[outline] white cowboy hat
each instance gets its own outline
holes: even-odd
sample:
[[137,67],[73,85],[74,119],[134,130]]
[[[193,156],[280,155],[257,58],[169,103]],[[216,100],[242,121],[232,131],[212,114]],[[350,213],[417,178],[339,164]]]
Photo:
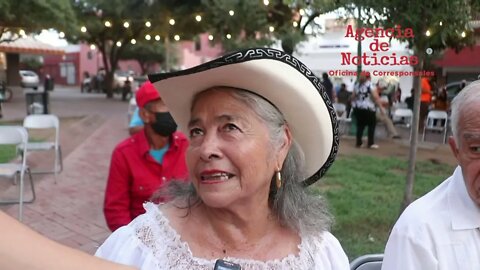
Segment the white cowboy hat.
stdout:
[[336,115],[331,102],[320,83],[320,79],[315,76],[312,71],[297,59],[281,51],[268,48],[254,48],[232,53],[193,68],[175,72],[149,75],[151,81],[168,107],[180,130],[188,134],[187,126],[190,119],[190,113],[192,98],[198,93],[215,86],[222,86],[233,87],[248,90],[261,96],[276,106],[284,116],[292,132],[294,138],[298,143],[305,154],[307,179],[298,179],[308,185],[318,180],[326,171],[335,159],[339,144],[339,136]]

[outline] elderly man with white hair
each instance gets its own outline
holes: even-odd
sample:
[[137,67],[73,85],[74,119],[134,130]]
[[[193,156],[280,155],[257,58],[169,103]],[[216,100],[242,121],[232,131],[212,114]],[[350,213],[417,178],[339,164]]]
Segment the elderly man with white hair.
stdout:
[[426,269],[431,270],[480,269],[480,80],[472,83],[462,90],[454,99],[452,103],[452,125],[453,137],[449,138],[450,147],[457,160],[459,165],[451,176],[429,193],[415,201],[405,210],[396,223],[392,231],[386,246],[382,270],[395,270]]

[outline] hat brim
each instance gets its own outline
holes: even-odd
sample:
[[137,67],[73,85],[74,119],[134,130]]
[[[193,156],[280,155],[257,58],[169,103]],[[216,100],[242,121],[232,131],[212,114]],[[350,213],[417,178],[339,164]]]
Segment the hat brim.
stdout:
[[338,150],[339,143],[338,128],[334,108],[318,78],[302,63],[292,56],[278,50],[266,48],[256,48],[233,53],[193,68],[175,72],[149,75],[150,80],[159,92],[178,125],[179,129],[187,134],[192,100],[195,95],[211,87],[220,86],[233,87],[248,90],[264,98],[276,106],[284,116],[291,130],[293,137],[301,147],[305,155],[306,167],[305,167],[307,179],[298,179],[306,185],[310,185],[322,177],[334,160]]

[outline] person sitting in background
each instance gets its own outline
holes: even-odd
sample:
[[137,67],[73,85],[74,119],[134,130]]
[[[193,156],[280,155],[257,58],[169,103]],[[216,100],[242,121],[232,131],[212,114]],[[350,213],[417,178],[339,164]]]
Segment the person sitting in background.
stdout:
[[414,96],[415,90],[413,87],[410,92],[411,94],[410,96],[405,99],[405,103],[407,104],[407,108],[413,111],[414,101]]
[[480,269],[480,126],[480,80],[472,83],[460,92],[452,102],[452,129],[453,137],[449,137],[449,145],[459,164],[451,176],[434,189],[408,206],[402,214],[392,230],[386,245],[382,269],[387,270],[411,270],[424,269],[449,270]]
[[142,204],[149,200],[153,193],[172,179],[185,180],[188,174],[185,159],[185,152],[188,146],[187,138],[180,132],[176,131],[177,126],[159,94],[150,82],[145,82],[136,94],[137,105],[140,109],[139,114],[145,124],[144,129],[123,141],[115,147],[112,156],[105,194],[104,212],[108,227],[113,231],[127,224],[137,216],[145,212]]
[[187,70],[150,76],[182,130],[189,134],[190,145],[186,156],[191,183],[172,182],[169,191],[172,201],[163,205],[145,204],[147,212],[113,233],[97,251],[96,256],[144,269],[213,269],[217,259],[229,261],[244,269],[349,269],[348,259],[339,242],[329,231],[331,219],[322,197],[307,191],[306,187],[319,179],[333,162],[337,152],[339,139],[333,108],[318,80],[311,71],[292,56],[273,49],[257,48],[236,52]]
[[347,90],[345,82],[340,85],[340,88],[337,94],[337,99],[338,103],[344,104],[346,108],[346,113],[345,117],[347,118],[350,116],[351,106],[351,97],[352,93]]
[[420,101],[421,101],[420,105],[419,126],[419,130],[423,130],[423,128],[425,124],[425,120],[430,108],[432,97],[432,89],[429,81],[427,77],[422,77],[421,80],[421,92]]
[[140,108],[136,107],[132,115],[132,118],[130,119],[129,126],[128,130],[130,135],[133,135],[138,132],[143,130],[144,126],[143,120],[141,118],[139,114],[139,109]]
[[322,84],[325,89],[325,91],[327,94],[329,98],[332,103],[336,102],[336,97],[333,85],[327,73],[324,72],[322,75]]
[[439,110],[446,111],[448,110],[448,103],[447,92],[445,87],[443,87],[438,90],[435,100],[435,110]]
[[[380,107],[376,111],[376,116],[377,120],[381,121],[385,126],[388,134],[387,134],[390,139],[399,139],[400,137],[390,117],[387,112],[389,111],[390,107],[390,103],[388,97],[382,93],[387,89],[388,85],[384,80],[379,80],[376,85],[376,90],[378,93],[380,97]],[[383,113],[382,111],[383,108]]]

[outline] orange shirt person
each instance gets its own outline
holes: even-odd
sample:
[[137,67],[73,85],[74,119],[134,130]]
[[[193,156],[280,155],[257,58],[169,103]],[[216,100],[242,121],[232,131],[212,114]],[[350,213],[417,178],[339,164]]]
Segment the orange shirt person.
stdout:
[[420,110],[419,129],[422,130],[423,128],[425,119],[428,113],[429,108],[431,101],[432,95],[432,91],[431,86],[429,81],[427,77],[422,77],[421,80],[421,99]]

